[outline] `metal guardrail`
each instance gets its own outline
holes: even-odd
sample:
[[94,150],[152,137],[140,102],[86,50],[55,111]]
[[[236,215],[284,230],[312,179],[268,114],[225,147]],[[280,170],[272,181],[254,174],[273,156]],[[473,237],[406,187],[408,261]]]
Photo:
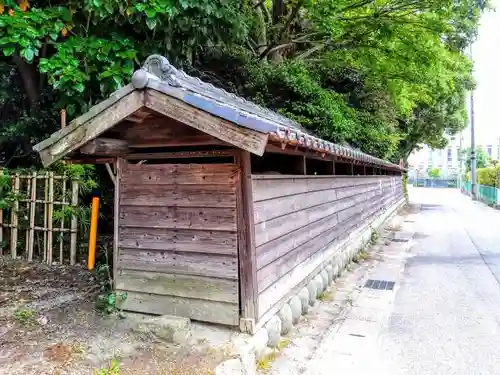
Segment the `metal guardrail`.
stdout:
[[[491,186],[481,185],[477,184],[477,198],[488,205],[497,207],[500,206],[500,189]],[[462,182],[461,190],[463,194],[471,195],[471,182]]]
[[440,179],[424,178],[420,178],[418,179],[409,179],[407,182],[415,187],[444,188],[457,188],[458,184],[457,180],[451,179]]

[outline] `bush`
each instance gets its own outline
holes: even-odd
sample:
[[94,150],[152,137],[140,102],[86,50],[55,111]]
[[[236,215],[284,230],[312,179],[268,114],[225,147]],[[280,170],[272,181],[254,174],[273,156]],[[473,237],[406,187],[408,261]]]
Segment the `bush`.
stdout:
[[[500,170],[500,166],[495,167],[491,166],[490,167],[480,168],[477,169],[477,182],[479,185],[490,186],[500,186]],[[467,182],[471,182],[471,173],[470,171],[465,174],[464,179]],[[499,176],[497,179],[497,173]]]

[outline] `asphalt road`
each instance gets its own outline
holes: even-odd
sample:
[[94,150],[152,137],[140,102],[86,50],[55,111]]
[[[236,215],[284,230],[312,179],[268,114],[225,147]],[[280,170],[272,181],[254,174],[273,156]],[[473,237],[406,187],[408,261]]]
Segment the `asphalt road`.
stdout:
[[479,203],[474,203],[457,190],[445,189],[419,189],[410,190],[412,201],[423,206],[415,221],[415,243],[408,258],[401,285],[395,297],[393,309],[387,327],[382,331],[379,343],[380,354],[389,366],[388,375],[476,375],[500,374],[500,212]]

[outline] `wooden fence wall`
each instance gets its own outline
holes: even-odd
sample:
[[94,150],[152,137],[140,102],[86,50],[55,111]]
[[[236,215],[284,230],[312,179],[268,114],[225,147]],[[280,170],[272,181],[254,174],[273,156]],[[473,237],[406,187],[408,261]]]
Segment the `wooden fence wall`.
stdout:
[[79,186],[78,182],[65,175],[60,176],[50,172],[34,172],[28,175],[18,174],[12,175],[12,182],[10,186],[3,187],[0,214],[0,255],[9,255],[14,259],[22,258],[31,261],[40,261],[48,264],[59,263],[66,263],[75,264],[77,260],[77,239],[78,221],[74,211],[78,205],[78,198]]
[[401,177],[387,176],[287,176],[253,175],[253,190],[257,273],[259,318],[261,317],[294,287],[309,275],[312,270],[321,263],[322,254],[331,246],[359,227],[365,225],[375,218],[379,212],[402,198],[402,190]]

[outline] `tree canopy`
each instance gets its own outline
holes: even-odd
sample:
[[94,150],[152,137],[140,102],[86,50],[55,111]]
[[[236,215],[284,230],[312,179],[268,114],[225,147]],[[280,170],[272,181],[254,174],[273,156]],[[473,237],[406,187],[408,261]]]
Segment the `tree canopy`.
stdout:
[[464,51],[474,38],[481,12],[489,7],[486,0],[154,0],[0,0],[0,141],[1,163],[7,166],[35,162],[30,146],[58,128],[59,110],[65,108],[71,120],[129,81],[132,73],[148,55],[155,53],[167,56],[172,62],[189,73],[289,116],[328,140],[349,144],[375,156],[397,161],[408,156],[421,143],[437,148],[446,146],[445,134],[454,134],[466,126],[465,93],[473,87],[472,66]]

